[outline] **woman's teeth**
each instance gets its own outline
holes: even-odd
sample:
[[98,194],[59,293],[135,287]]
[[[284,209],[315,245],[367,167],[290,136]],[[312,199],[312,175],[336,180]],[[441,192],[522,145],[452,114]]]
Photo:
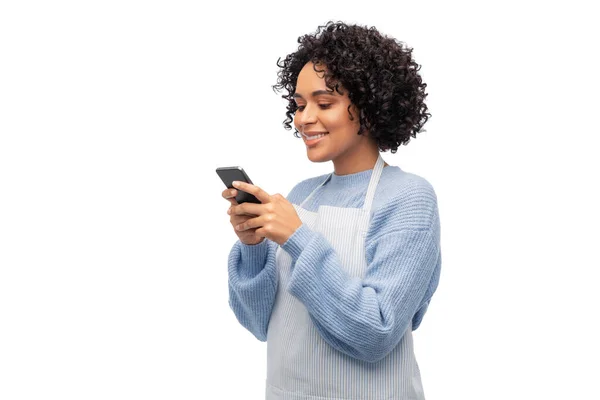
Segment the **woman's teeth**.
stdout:
[[308,136],[303,134],[305,138],[309,139],[307,140],[312,140],[320,138],[326,135],[327,134],[320,134],[312,136]]

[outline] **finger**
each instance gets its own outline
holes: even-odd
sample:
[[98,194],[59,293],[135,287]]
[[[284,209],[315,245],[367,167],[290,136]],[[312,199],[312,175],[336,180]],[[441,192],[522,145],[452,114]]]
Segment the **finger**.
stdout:
[[253,218],[258,217],[254,215],[244,215],[242,216],[232,216],[230,219],[231,224],[236,225],[245,222],[250,219]]
[[231,215],[253,215],[258,216],[263,214],[267,211],[265,205],[261,204],[249,203],[247,202],[242,204],[231,207]]
[[234,189],[227,189],[222,192],[222,196],[227,199],[230,198],[235,197],[235,196],[237,193],[238,192]]
[[264,224],[264,218],[263,216],[259,216],[254,218],[253,218],[246,221],[235,226],[235,229],[240,232],[248,230],[262,227]]
[[222,197],[229,201],[231,205],[236,205],[238,204],[235,198],[235,197],[237,194],[237,190],[233,189],[227,189],[222,192]]
[[262,203],[267,203],[271,201],[269,194],[257,186],[246,182],[240,181],[235,181],[231,184],[238,189],[244,191],[253,195]]

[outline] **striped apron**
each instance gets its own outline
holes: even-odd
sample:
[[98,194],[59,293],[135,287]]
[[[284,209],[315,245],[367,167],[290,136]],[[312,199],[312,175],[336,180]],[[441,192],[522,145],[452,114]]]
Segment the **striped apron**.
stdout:
[[[309,400],[333,399],[338,400],[354,399],[385,400],[424,399],[419,368],[413,350],[412,325],[408,328],[397,346],[387,357],[376,363],[368,363],[346,355],[330,346],[319,334],[305,306],[287,291],[292,263],[291,256],[279,246],[276,255],[276,263],[279,282],[276,297],[267,332],[267,368],[266,399]],[[299,206],[293,205],[303,223],[324,236],[335,251],[341,267],[352,277],[364,277],[366,273],[365,238],[369,228],[371,208],[376,188],[383,169],[384,162],[380,154],[369,183],[363,208],[346,208],[321,205],[315,213],[301,207],[330,179],[331,174]]]

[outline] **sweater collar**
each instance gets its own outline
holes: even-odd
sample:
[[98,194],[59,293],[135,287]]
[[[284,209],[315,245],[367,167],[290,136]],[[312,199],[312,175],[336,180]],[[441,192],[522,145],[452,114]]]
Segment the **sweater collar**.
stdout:
[[[342,187],[347,188],[364,186],[369,182],[373,172],[374,168],[366,170],[355,173],[343,175],[337,175],[333,172],[330,179],[329,183],[333,187]],[[383,173],[389,168],[399,168],[395,166],[387,165],[389,166],[384,167],[382,173]]]

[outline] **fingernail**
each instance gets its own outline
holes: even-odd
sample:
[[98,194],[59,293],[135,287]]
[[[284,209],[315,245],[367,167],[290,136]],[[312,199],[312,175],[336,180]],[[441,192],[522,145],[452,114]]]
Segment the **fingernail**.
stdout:
[[236,187],[239,185],[239,182],[237,181],[233,181],[232,184],[235,188]]

